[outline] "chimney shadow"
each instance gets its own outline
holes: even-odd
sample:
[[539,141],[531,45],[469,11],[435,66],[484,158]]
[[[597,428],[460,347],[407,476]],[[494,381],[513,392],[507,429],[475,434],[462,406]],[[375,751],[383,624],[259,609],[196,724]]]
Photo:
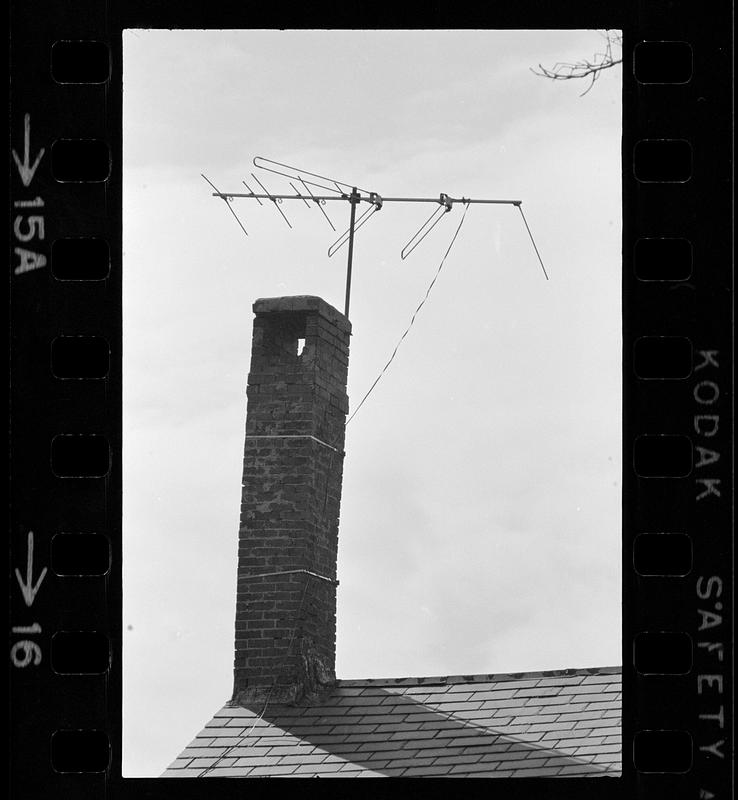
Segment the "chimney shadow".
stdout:
[[[552,776],[556,768],[577,767],[593,775],[609,773],[611,769],[531,741],[545,734],[527,733],[532,724],[515,725],[515,733],[506,732],[517,709],[513,709],[508,717],[483,721],[464,718],[464,714],[475,715],[474,711],[461,708],[445,711],[430,708],[409,695],[394,693],[384,688],[371,686],[364,689],[338,687],[324,699],[307,706],[269,705],[262,715],[263,706],[245,706],[255,716],[242,718],[245,729],[238,746],[223,755],[259,759],[280,756],[280,764],[298,764],[291,777],[306,777],[311,773],[336,771],[336,777],[347,777],[347,772],[337,772],[347,762],[383,776],[509,777],[514,770],[524,768],[533,775],[538,768]],[[310,762],[310,746],[317,749]],[[299,751],[307,761],[300,761]]]

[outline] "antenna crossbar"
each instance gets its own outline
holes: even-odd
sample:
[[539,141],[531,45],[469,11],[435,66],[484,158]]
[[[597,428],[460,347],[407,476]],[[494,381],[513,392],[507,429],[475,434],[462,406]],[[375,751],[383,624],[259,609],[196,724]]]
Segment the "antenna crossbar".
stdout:
[[[231,205],[234,199],[253,199],[263,206],[262,200],[271,201],[288,226],[293,227],[279,205],[284,201],[301,201],[309,206],[313,203],[317,206],[335,233],[336,229],[323,207],[328,202],[337,201],[350,203],[350,221],[348,229],[327,249],[329,258],[348,242],[345,313],[348,317],[354,238],[356,231],[387,203],[432,203],[438,206],[402,249],[400,255],[403,260],[410,255],[455,204],[459,203],[467,207],[472,204],[501,205],[513,205],[520,211],[526,229],[547,281],[548,275],[522,209],[522,201],[518,199],[502,199],[455,197],[442,193],[437,197],[408,197],[402,196],[382,197],[377,193],[358,188],[354,185],[266,158],[258,156],[252,160],[255,167],[287,178],[293,194],[272,194],[252,171],[251,176],[264,193],[255,193],[246,181],[241,182],[250,191],[246,193],[222,192],[206,177],[202,176],[213,188],[213,196],[223,199],[245,234],[245,229]],[[369,207],[357,217],[356,210],[359,203],[367,203]],[[313,188],[330,192],[332,194],[314,194]],[[303,187],[305,194],[300,190],[299,186]]]
[[[452,204],[456,203],[471,204],[503,204],[520,206],[523,200],[505,199],[499,199],[457,198],[446,195],[439,197],[388,197],[380,196],[375,193],[366,193],[367,197],[359,193],[357,202],[382,203],[395,202],[432,203],[444,204],[448,202]],[[272,200],[301,200],[305,201],[312,200],[321,202],[328,201],[346,201],[350,199],[350,195],[333,195],[273,194],[218,192],[213,192],[211,196],[225,198],[267,199]]]

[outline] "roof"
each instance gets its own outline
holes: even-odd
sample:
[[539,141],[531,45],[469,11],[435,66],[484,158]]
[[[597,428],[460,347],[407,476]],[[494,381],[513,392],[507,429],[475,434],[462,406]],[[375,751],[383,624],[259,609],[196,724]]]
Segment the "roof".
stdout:
[[605,775],[620,775],[621,671],[620,667],[541,672],[426,678],[340,680],[320,701],[302,705],[269,704],[265,707],[224,706],[164,773],[163,777],[381,777],[385,776],[510,777]]

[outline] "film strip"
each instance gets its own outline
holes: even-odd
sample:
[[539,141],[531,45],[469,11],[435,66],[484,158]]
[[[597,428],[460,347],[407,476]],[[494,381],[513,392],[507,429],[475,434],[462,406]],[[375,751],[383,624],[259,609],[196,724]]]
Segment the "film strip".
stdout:
[[[732,330],[731,102],[732,66],[731,6],[725,1],[691,9],[644,1],[630,4],[573,3],[555,12],[538,3],[518,3],[515,10],[470,13],[418,12],[418,27],[619,28],[623,30],[623,300],[623,767],[620,779],[541,779],[533,782],[500,780],[501,790],[517,797],[691,798],[726,798],[733,795]],[[144,788],[154,796],[209,796],[213,784],[127,780],[121,776],[122,723],[121,348],[122,29],[147,27],[234,28],[244,26],[243,12],[172,7],[165,11],[123,1],[76,4],[74,10],[51,3],[12,3],[11,92],[12,483],[9,658],[11,675],[12,797],[128,797]],[[313,28],[355,24],[344,15],[314,9]],[[262,13],[248,27],[289,27],[292,21]],[[221,797],[238,796],[238,782],[218,782]],[[400,28],[407,22],[387,16],[380,25]]]

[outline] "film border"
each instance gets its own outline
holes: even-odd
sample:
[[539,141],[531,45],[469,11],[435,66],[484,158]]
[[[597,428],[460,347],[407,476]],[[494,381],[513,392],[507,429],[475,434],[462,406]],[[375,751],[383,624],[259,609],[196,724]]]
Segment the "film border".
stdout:
[[[347,9],[313,10],[311,27],[494,27],[619,28],[624,30],[623,236],[624,528],[623,567],[623,775],[621,779],[496,780],[495,787],[510,797],[579,796],[720,798],[731,796],[732,708],[732,317],[731,117],[732,47],[730,6],[725,1],[697,11],[646,3],[571,3],[565,11],[530,2],[492,13],[435,10],[359,19]],[[72,11],[47,2],[11,3],[11,118],[12,460],[10,665],[12,676],[13,787],[18,796],[130,797],[134,792],[199,797],[213,791],[194,782],[121,779],[121,266],[121,29],[141,27],[292,27],[289,16],[229,9],[154,8],[143,2],[78,3]],[[638,46],[668,42],[690,45],[694,70],[688,81],[675,84],[637,80]],[[107,53],[109,72],[89,82],[53,79],[54,60],[63,65],[58,43],[82,41],[92,46],[95,64]],[[686,634],[691,642],[689,671],[666,675],[635,669],[650,635],[651,651],[670,646],[678,661],[680,645],[657,634]],[[691,265],[686,277],[653,279],[645,253],[678,239],[689,243]],[[674,734],[689,734],[689,771],[648,771],[648,758],[681,746]],[[643,365],[674,357],[677,339],[689,341],[688,374],[663,380]],[[685,573],[662,567],[677,559],[670,535],[689,539],[691,563]],[[55,659],[75,659],[95,655],[86,675],[61,675],[52,668]],[[81,771],[56,772],[50,760],[83,752]],[[64,558],[76,560],[85,579],[65,578]],[[239,782],[217,782],[221,796],[237,795]],[[689,464],[686,472],[674,471],[683,455],[686,438]],[[58,538],[77,533],[76,544]]]

